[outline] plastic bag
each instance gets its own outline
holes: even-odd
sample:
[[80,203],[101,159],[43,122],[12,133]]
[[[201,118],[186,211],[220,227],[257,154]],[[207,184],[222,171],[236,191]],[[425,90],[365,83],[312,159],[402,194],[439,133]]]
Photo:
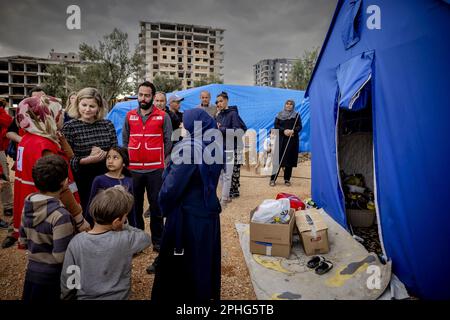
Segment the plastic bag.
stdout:
[[305,205],[303,201],[295,195],[287,193],[278,193],[276,197],[276,199],[279,199],[286,198],[290,200],[290,207],[295,210],[303,210],[305,209]]
[[271,199],[267,199],[262,202],[257,208],[253,215],[251,221],[257,223],[288,223],[290,219],[289,211],[290,209],[290,204],[289,199],[284,198],[277,200]]

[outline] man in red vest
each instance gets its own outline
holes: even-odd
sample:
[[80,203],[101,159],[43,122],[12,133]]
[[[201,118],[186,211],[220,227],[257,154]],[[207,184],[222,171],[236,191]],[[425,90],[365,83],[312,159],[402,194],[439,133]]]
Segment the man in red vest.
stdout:
[[158,203],[158,196],[162,183],[162,174],[164,167],[165,157],[168,156],[171,149],[171,143],[172,127],[170,117],[163,111],[153,105],[153,96],[156,91],[155,87],[152,83],[145,81],[138,87],[138,99],[139,107],[127,113],[123,127],[123,146],[128,148],[130,162],[129,169],[132,174],[135,203],[134,201],[136,217],[130,217],[130,224],[143,230],[145,226],[143,218],[144,192],[147,191],[147,197],[150,207],[151,216],[150,219],[150,227],[153,246],[155,251],[159,250],[163,227],[163,218]]

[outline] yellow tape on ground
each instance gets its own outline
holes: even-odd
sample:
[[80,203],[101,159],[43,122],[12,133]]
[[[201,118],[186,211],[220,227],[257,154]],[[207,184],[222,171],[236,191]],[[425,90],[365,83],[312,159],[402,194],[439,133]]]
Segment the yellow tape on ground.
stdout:
[[281,264],[281,258],[274,260],[267,260],[261,257],[265,257],[257,254],[253,254],[253,257],[256,262],[265,268],[280,272],[287,274],[292,274],[292,272],[284,268]]
[[325,281],[325,284],[330,287],[340,287],[344,285],[348,280],[352,278],[357,274],[364,272],[365,272],[369,265],[368,263],[363,263],[354,273],[350,274],[341,274],[341,272],[348,266],[344,266],[335,271],[335,275]]

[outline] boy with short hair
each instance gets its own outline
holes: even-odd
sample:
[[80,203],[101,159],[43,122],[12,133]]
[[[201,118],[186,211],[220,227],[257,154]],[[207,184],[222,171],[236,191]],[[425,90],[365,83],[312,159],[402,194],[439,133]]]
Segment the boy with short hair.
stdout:
[[27,247],[28,253],[28,262],[23,293],[23,301],[52,301],[59,300],[60,294],[59,282],[63,260],[67,247],[75,232],[72,218],[59,199],[61,191],[67,186],[68,166],[65,160],[57,155],[48,155],[37,160],[32,170],[32,175],[34,183],[39,192],[28,195],[25,200],[19,232],[19,243]]
[[87,300],[99,299],[106,300],[121,300],[128,299],[131,291],[131,271],[133,254],[140,252],[151,245],[151,237],[142,230],[129,226],[126,222],[127,216],[133,205],[134,197],[121,186],[117,185],[100,192],[92,200],[89,211],[96,223],[91,231],[78,234],[72,240],[67,250],[61,276],[61,298]]

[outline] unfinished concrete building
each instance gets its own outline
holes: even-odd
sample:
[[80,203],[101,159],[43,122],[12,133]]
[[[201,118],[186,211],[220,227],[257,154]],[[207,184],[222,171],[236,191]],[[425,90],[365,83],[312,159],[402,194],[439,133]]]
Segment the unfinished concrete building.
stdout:
[[257,63],[253,65],[254,75],[254,84],[258,86],[282,87],[286,86],[291,72],[295,63],[299,59],[276,58],[274,59],[268,59],[262,60]]
[[223,71],[224,51],[223,49],[224,29],[214,28],[206,26],[159,22],[144,22],[140,21],[139,43],[141,53],[144,57],[145,63],[145,79],[151,81],[158,75],[165,75],[171,78],[178,78],[182,80],[182,85],[183,89],[192,88],[195,81],[206,79],[211,76],[215,76],[223,80]]
[[73,53],[55,53],[53,50],[50,54],[50,59],[26,56],[18,56],[0,57],[0,97],[5,99],[9,102],[10,108],[16,105],[28,95],[30,90],[36,86],[43,86],[44,77],[51,75],[47,71],[48,66],[53,65],[66,63],[67,62],[76,63],[80,62],[79,56]]

